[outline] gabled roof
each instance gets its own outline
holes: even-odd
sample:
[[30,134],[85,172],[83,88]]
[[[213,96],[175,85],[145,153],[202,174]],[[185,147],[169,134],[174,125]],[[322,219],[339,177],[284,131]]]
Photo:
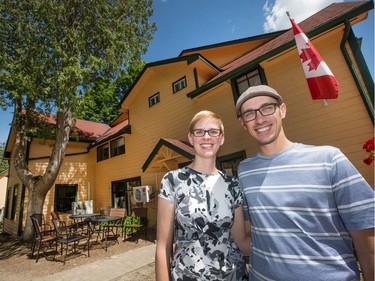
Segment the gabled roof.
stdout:
[[221,71],[217,67],[208,60],[201,55],[199,54],[193,54],[186,56],[173,58],[159,61],[155,62],[147,63],[144,67],[141,72],[128,90],[124,95],[121,101],[120,101],[118,110],[121,112],[124,109],[121,109],[122,105],[135,88],[137,86],[141,84],[140,82],[142,78],[147,77],[147,72],[155,68],[162,67],[169,64],[173,64],[182,62],[186,62],[189,65],[198,61],[199,61],[207,67],[211,69],[216,73],[218,73]]
[[91,145],[94,146],[95,146],[108,140],[109,139],[114,138],[119,135],[126,133],[131,133],[131,127],[129,124],[128,119],[127,119],[110,128],[106,131],[94,141],[96,142]]
[[[292,29],[285,30],[278,36],[257,48],[234,61],[223,67],[223,71],[213,78],[208,82],[187,95],[188,97],[193,98],[203,93],[209,89],[217,85],[242,73],[250,68],[255,66],[261,62],[295,45],[294,37]],[[348,19],[354,23],[360,21],[356,17],[373,8],[373,1],[362,1],[358,2],[354,2],[334,3],[303,21],[299,25],[308,37],[311,37],[342,24]]]
[[171,170],[176,169],[177,164],[188,162],[193,160],[195,153],[193,147],[189,144],[183,141],[167,138],[161,138],[142,167],[143,172],[147,171],[167,171]]
[[[77,133],[80,142],[87,142],[91,143],[99,141],[98,139],[102,141],[109,138],[120,131],[124,129],[128,124],[128,120],[127,120],[112,128],[109,125],[96,122],[79,119],[75,119],[75,121],[71,129],[71,135]],[[9,159],[10,155],[15,139],[15,135],[13,130],[11,127],[7,141],[4,153],[4,159]],[[44,115],[41,117],[50,124],[55,125],[56,123],[54,114]]]
[[199,54],[204,57],[208,59],[221,69],[227,64],[262,45],[278,36],[285,31],[278,31],[274,32],[260,35],[239,39],[230,41],[193,48],[182,51],[179,56],[185,56],[195,54]]
[[78,133],[79,135],[80,140],[90,141],[94,141],[102,135],[102,134],[111,129],[109,125],[90,121],[78,119],[76,119],[76,121],[73,127],[72,126],[72,131]]

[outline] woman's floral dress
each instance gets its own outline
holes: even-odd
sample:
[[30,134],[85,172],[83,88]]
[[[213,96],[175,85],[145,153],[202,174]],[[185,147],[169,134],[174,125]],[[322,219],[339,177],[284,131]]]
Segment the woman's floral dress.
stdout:
[[230,228],[233,223],[235,209],[243,204],[243,196],[239,189],[239,184],[236,178],[225,175],[221,172],[214,174],[203,174],[186,167],[168,172],[163,178],[160,189],[159,197],[166,199],[175,205],[174,237],[174,250],[171,265],[171,280],[247,280],[244,259],[230,232]]

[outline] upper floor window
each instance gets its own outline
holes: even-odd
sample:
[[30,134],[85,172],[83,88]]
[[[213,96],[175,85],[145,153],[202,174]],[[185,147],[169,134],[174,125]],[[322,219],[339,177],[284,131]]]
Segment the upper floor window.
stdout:
[[248,87],[253,86],[260,85],[261,83],[261,79],[259,73],[258,69],[251,71],[240,77],[236,79],[236,83],[239,95],[241,95]]
[[54,208],[56,212],[70,212],[72,209],[72,203],[76,201],[77,193],[78,186],[75,184],[56,184],[55,187],[55,208]]
[[120,137],[110,142],[111,152],[111,157],[114,157],[125,153],[125,142],[124,137]]
[[181,90],[186,87],[187,87],[187,83],[185,75],[184,77],[183,77],[177,81],[173,83],[173,93],[175,93]]
[[159,92],[154,95],[150,97],[149,98],[149,107],[151,107],[160,102],[160,94]]
[[105,160],[109,158],[109,144],[107,143],[98,147],[97,148],[97,162],[99,162]]

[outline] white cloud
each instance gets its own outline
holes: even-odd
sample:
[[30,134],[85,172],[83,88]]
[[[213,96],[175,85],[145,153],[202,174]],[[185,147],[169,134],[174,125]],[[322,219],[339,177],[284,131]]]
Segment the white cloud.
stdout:
[[264,31],[268,33],[274,31],[291,28],[291,25],[289,19],[286,14],[287,10],[290,14],[290,17],[294,19],[298,23],[333,3],[344,2],[344,0],[273,0],[267,0],[263,8],[264,14],[266,19],[263,25]]

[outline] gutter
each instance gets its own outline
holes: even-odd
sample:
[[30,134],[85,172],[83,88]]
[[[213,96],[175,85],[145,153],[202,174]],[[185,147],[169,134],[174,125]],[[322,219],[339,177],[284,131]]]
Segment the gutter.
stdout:
[[[348,20],[344,21],[345,26],[344,33],[340,46],[341,51],[347,64],[350,71],[355,82],[364,104],[371,119],[374,125],[374,84],[371,75],[365,62],[357,41],[355,37],[350,24]],[[354,64],[345,46],[347,41],[354,56],[355,61],[358,65],[359,73],[354,66]],[[364,80],[364,86],[361,81],[361,77]]]

